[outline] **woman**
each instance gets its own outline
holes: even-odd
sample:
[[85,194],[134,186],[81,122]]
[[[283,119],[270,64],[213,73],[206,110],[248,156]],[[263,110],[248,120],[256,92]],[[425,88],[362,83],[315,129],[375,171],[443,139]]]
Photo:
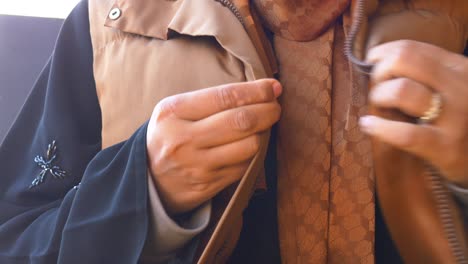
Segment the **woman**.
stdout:
[[[283,91],[283,118],[279,126],[279,169],[278,186],[279,234],[282,260],[286,262],[373,262],[374,218],[373,179],[370,146],[359,131],[357,121],[365,106],[366,91],[355,75],[353,91],[348,78],[356,73],[338,67],[348,64],[340,53],[344,39],[343,27],[336,21],[349,3],[342,1],[336,9],[316,8],[317,14],[332,14],[325,19],[308,21],[305,25],[322,25],[315,28],[305,28],[308,42],[287,41],[278,31],[274,39],[284,90],[276,82],[268,79],[244,84],[217,85],[271,77],[275,66],[256,15],[249,12],[248,1],[184,1],[90,1],[81,3],[64,25],[51,61],[44,71],[20,116],[2,145],[0,153],[2,160],[22,161],[1,164],[5,180],[2,189],[1,260],[5,262],[60,263],[134,263],[138,261],[188,261],[199,254],[201,262],[218,263],[227,259],[236,242],[242,213],[251,195],[256,178],[258,188],[262,186],[260,174],[268,140],[266,131],[278,119],[279,109],[276,99]],[[232,261],[279,262],[274,241],[265,234],[274,228],[274,218],[252,231],[252,226],[270,216],[251,211],[265,204],[271,215],[275,189],[274,177],[268,172],[266,202],[258,198],[247,211],[244,231]],[[363,130],[393,144],[374,124],[386,120],[364,118]],[[190,240],[206,228],[211,209],[208,200],[223,190],[212,202],[213,222],[203,234],[198,246]],[[268,26],[275,22],[267,12],[271,6],[258,0],[255,4]],[[387,64],[381,57],[384,49],[369,58],[378,69]],[[393,107],[376,88],[375,106]],[[245,239],[261,233],[260,242],[253,248]],[[291,13],[285,12],[286,21],[295,21]],[[284,1],[282,8],[273,10],[290,10]],[[239,185],[224,188],[240,179]],[[437,167],[443,172],[452,167]],[[345,13],[344,24],[350,23]],[[16,145],[19,140],[30,143]],[[271,248],[264,244],[271,239]],[[426,83],[410,75],[418,82]]]

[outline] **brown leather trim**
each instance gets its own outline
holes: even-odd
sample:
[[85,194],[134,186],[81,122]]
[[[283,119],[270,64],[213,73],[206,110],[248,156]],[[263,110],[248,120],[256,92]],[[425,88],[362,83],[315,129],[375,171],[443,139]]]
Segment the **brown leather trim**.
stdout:
[[[375,164],[376,188],[385,221],[400,253],[406,263],[456,263],[455,259],[449,244],[437,206],[437,202],[429,180],[428,170],[425,162],[414,156],[374,139],[373,144],[373,159]],[[426,42],[448,48],[439,37],[432,39],[431,33],[414,30],[418,28],[418,21],[409,24],[412,29],[406,28],[408,15],[419,16],[414,11],[402,10],[383,16],[379,13],[385,7],[380,6],[372,20],[365,19],[366,27],[361,30],[360,40],[356,43],[354,51],[358,58],[363,58],[367,48],[383,43],[400,39],[412,39],[418,41]],[[408,122],[415,121],[398,112],[389,110],[378,109],[370,105],[370,114],[393,120]],[[463,225],[459,210],[452,197],[448,198],[447,211],[453,215],[455,228],[459,234],[464,235]],[[466,252],[466,241],[461,241]],[[400,20],[404,15],[406,19],[403,24]],[[382,19],[389,19],[382,23]],[[455,41],[448,41],[451,45]],[[367,40],[367,34],[371,34]]]
[[[217,225],[212,235],[203,252],[198,260],[198,264],[225,263],[232,251],[223,250],[224,245],[235,244],[237,240],[226,241],[226,238],[232,238],[232,232],[235,227],[240,228],[239,221],[242,221],[242,215],[236,215],[236,212],[242,212],[247,206],[252,195],[257,177],[243,177],[236,189]],[[258,154],[254,158],[249,167],[245,175],[259,175],[263,165],[267,151],[270,134],[268,131],[261,135],[261,148]]]
[[[257,178],[251,175],[261,175],[258,177],[264,177],[262,170],[264,170],[263,166],[268,146],[270,132],[268,131],[262,135],[261,149],[251,163],[245,175],[241,180],[216,226],[197,263],[225,263],[234,249],[238,239],[242,225],[242,215],[237,215],[236,212],[243,212],[247,206],[254,190],[260,186],[256,186]],[[271,44],[266,36],[255,12],[250,6],[249,1],[243,0],[234,0],[233,3],[239,11],[242,17],[245,28],[260,58],[268,77],[272,77],[278,70],[276,59]]]
[[244,26],[247,32],[257,51],[269,77],[273,77],[274,74],[278,73],[278,67],[276,59],[271,43],[268,39],[266,35],[256,9],[250,4],[248,0],[233,0],[234,5],[239,9],[244,21]]

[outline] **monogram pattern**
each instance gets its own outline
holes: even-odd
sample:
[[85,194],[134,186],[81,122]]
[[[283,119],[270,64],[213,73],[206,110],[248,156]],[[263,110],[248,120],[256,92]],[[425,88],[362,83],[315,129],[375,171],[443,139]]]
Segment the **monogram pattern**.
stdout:
[[374,184],[370,141],[359,131],[358,118],[367,111],[366,106],[367,85],[364,79],[352,72],[349,64],[343,54],[344,32],[342,25],[336,25],[314,41],[306,42],[291,41],[278,37],[274,38],[279,64],[280,78],[284,86],[284,92],[281,98],[282,102],[283,115],[279,125],[278,148],[278,199],[280,244],[283,263],[374,263],[375,210],[374,205]]
[[[343,27],[339,26],[336,30],[335,39],[335,47],[333,63],[332,134],[332,159],[330,205],[329,263],[374,263],[375,215],[374,177],[371,147],[371,142],[360,130],[358,124],[359,117],[367,113],[367,78],[360,73],[352,70],[353,68],[343,54],[344,42],[345,37]],[[345,16],[345,25],[348,20]]]
[[282,118],[279,124],[278,145],[278,205],[280,244],[283,263],[326,263],[327,255],[327,239],[328,235],[331,156],[331,92],[332,86],[331,77],[334,31],[330,30],[314,41],[302,43],[275,37],[275,45],[279,63],[280,79],[284,87],[283,94],[281,98],[282,112]]

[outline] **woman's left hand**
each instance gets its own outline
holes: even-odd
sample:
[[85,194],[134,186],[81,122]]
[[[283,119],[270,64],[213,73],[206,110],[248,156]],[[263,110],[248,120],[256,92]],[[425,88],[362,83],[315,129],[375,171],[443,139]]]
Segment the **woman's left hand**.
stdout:
[[360,119],[360,126],[364,132],[380,140],[417,156],[429,162],[438,169],[444,176],[449,181],[463,187],[468,187],[468,58],[428,44],[406,40],[401,40],[383,44],[373,48],[368,52],[367,61],[375,64],[371,77],[374,86],[369,96],[370,103],[376,107],[387,109],[397,109],[410,116],[417,118],[423,117],[435,102],[434,96],[440,96],[441,107],[439,115],[433,120],[427,123],[419,122],[414,123],[395,121],[373,116],[365,116]]

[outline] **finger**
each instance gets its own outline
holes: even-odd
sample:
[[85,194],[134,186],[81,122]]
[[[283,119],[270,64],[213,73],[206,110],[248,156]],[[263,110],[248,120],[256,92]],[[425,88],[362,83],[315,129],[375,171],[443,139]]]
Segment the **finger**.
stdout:
[[251,162],[245,162],[230,166],[214,171],[204,179],[203,183],[194,183],[191,189],[200,195],[203,196],[197,200],[205,201],[213,198],[217,194],[235,182],[240,180],[245,173],[247,169]]
[[260,135],[254,133],[254,135],[220,146],[207,149],[204,154],[202,159],[212,161],[212,169],[219,169],[227,166],[231,166],[240,163],[245,162],[253,158],[260,148]]
[[413,154],[429,161],[434,161],[438,154],[440,154],[442,150],[439,146],[440,133],[436,127],[425,125],[418,125],[404,122],[392,121],[374,116],[365,116],[360,118],[359,124],[363,132],[397,148]]
[[446,62],[451,55],[448,51],[430,44],[407,40],[400,40],[386,43],[370,49],[367,55],[367,61],[375,64],[371,77],[374,82],[377,83],[397,77],[405,77],[414,80],[430,87],[440,92],[449,82],[449,78],[444,73],[450,65]]
[[370,103],[378,107],[385,108],[394,108],[399,110],[408,115],[415,117],[420,117],[424,115],[426,111],[430,108],[433,95],[433,93],[430,89],[418,82],[405,78],[396,78],[398,79],[393,79],[377,84],[372,90],[369,95]]
[[248,161],[220,169],[219,169],[215,175],[219,176],[214,180],[212,184],[215,194],[223,190],[232,184],[242,179],[250,164],[250,161]]
[[197,146],[203,148],[219,146],[239,140],[268,129],[279,120],[281,111],[279,104],[276,102],[251,105],[225,111],[214,115],[195,123],[194,134],[197,141]]
[[175,114],[178,118],[188,120],[194,121],[202,119],[222,111],[252,104],[263,103],[269,102],[274,100],[282,93],[282,88],[279,82],[273,79],[263,79],[258,81],[227,84],[223,85],[182,94],[169,97],[162,101],[160,108],[172,114]]

